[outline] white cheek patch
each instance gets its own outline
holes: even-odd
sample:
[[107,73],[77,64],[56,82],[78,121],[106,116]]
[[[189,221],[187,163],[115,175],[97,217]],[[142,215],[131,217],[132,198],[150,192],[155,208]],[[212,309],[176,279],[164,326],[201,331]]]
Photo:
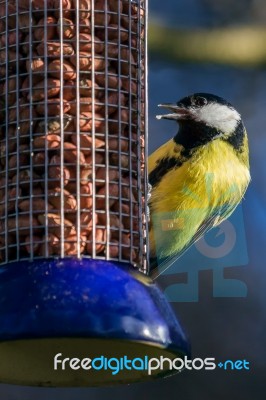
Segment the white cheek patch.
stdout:
[[216,128],[220,130],[225,133],[229,133],[235,130],[236,127],[241,118],[239,113],[234,109],[230,108],[225,105],[211,103],[204,106],[200,109],[195,109],[194,114],[195,118],[199,121],[205,122],[208,125]]

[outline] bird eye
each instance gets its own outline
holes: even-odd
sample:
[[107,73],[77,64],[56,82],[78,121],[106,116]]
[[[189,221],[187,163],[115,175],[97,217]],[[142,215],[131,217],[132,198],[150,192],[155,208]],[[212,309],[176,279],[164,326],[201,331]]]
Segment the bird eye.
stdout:
[[203,97],[199,96],[195,98],[194,97],[193,104],[194,105],[200,107],[206,105],[207,103],[207,99]]

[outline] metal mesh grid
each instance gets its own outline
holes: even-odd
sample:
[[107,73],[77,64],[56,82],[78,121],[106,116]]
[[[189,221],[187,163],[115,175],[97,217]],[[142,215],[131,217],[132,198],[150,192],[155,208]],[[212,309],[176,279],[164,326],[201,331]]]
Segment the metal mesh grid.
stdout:
[[88,257],[129,262],[145,270],[147,266],[147,222],[145,218],[147,206],[146,200],[147,185],[145,160],[147,156],[146,126],[147,122],[146,57],[146,0],[14,0],[0,2],[0,144],[1,148],[0,193],[0,260],[2,264],[23,259],[31,260],[40,257]]

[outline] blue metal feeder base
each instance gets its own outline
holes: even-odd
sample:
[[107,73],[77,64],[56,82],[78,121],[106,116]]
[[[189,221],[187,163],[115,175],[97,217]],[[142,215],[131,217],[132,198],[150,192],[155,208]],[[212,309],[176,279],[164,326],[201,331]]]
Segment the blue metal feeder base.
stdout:
[[40,386],[100,386],[143,381],[172,374],[179,371],[169,369],[169,362],[163,362],[163,369],[154,369],[149,376],[147,369],[147,359],[165,357],[172,359],[182,358],[190,353],[187,340],[173,312],[159,288],[149,279],[126,264],[87,259],[44,259],[31,262],[23,261],[9,264],[0,269],[0,382],[7,383]]

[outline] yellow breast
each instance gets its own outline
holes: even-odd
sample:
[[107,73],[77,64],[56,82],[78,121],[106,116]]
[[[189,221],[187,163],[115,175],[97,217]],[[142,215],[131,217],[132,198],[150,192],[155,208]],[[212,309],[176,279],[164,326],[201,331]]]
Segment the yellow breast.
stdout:
[[[156,247],[156,235],[165,251],[164,256],[181,249],[184,245],[195,233],[204,220],[215,211],[215,209],[225,204],[230,204],[232,210],[240,201],[244,194],[250,178],[248,164],[237,155],[232,147],[224,141],[217,139],[195,151],[193,155],[179,167],[170,170],[164,175],[159,183],[153,188],[151,198],[151,223],[152,229],[150,233],[151,250]],[[182,146],[175,145],[173,141],[169,141],[155,152],[149,159],[149,171],[156,167],[156,161],[162,157],[180,157]],[[173,230],[165,233],[162,231],[166,225],[173,226]]]
[[[191,158],[190,158],[179,167],[171,170],[165,175],[152,193],[152,202],[155,207],[159,205],[160,210],[171,211],[185,207],[194,207],[210,205],[215,206],[226,200],[230,201],[234,199],[237,202],[241,200],[250,179],[249,168],[248,164],[243,162],[236,154],[233,148],[224,141],[220,140],[215,140],[198,149]],[[156,161],[163,156],[172,157],[180,157],[181,145],[176,150],[172,140],[164,145],[149,157],[149,172],[155,168]]]

